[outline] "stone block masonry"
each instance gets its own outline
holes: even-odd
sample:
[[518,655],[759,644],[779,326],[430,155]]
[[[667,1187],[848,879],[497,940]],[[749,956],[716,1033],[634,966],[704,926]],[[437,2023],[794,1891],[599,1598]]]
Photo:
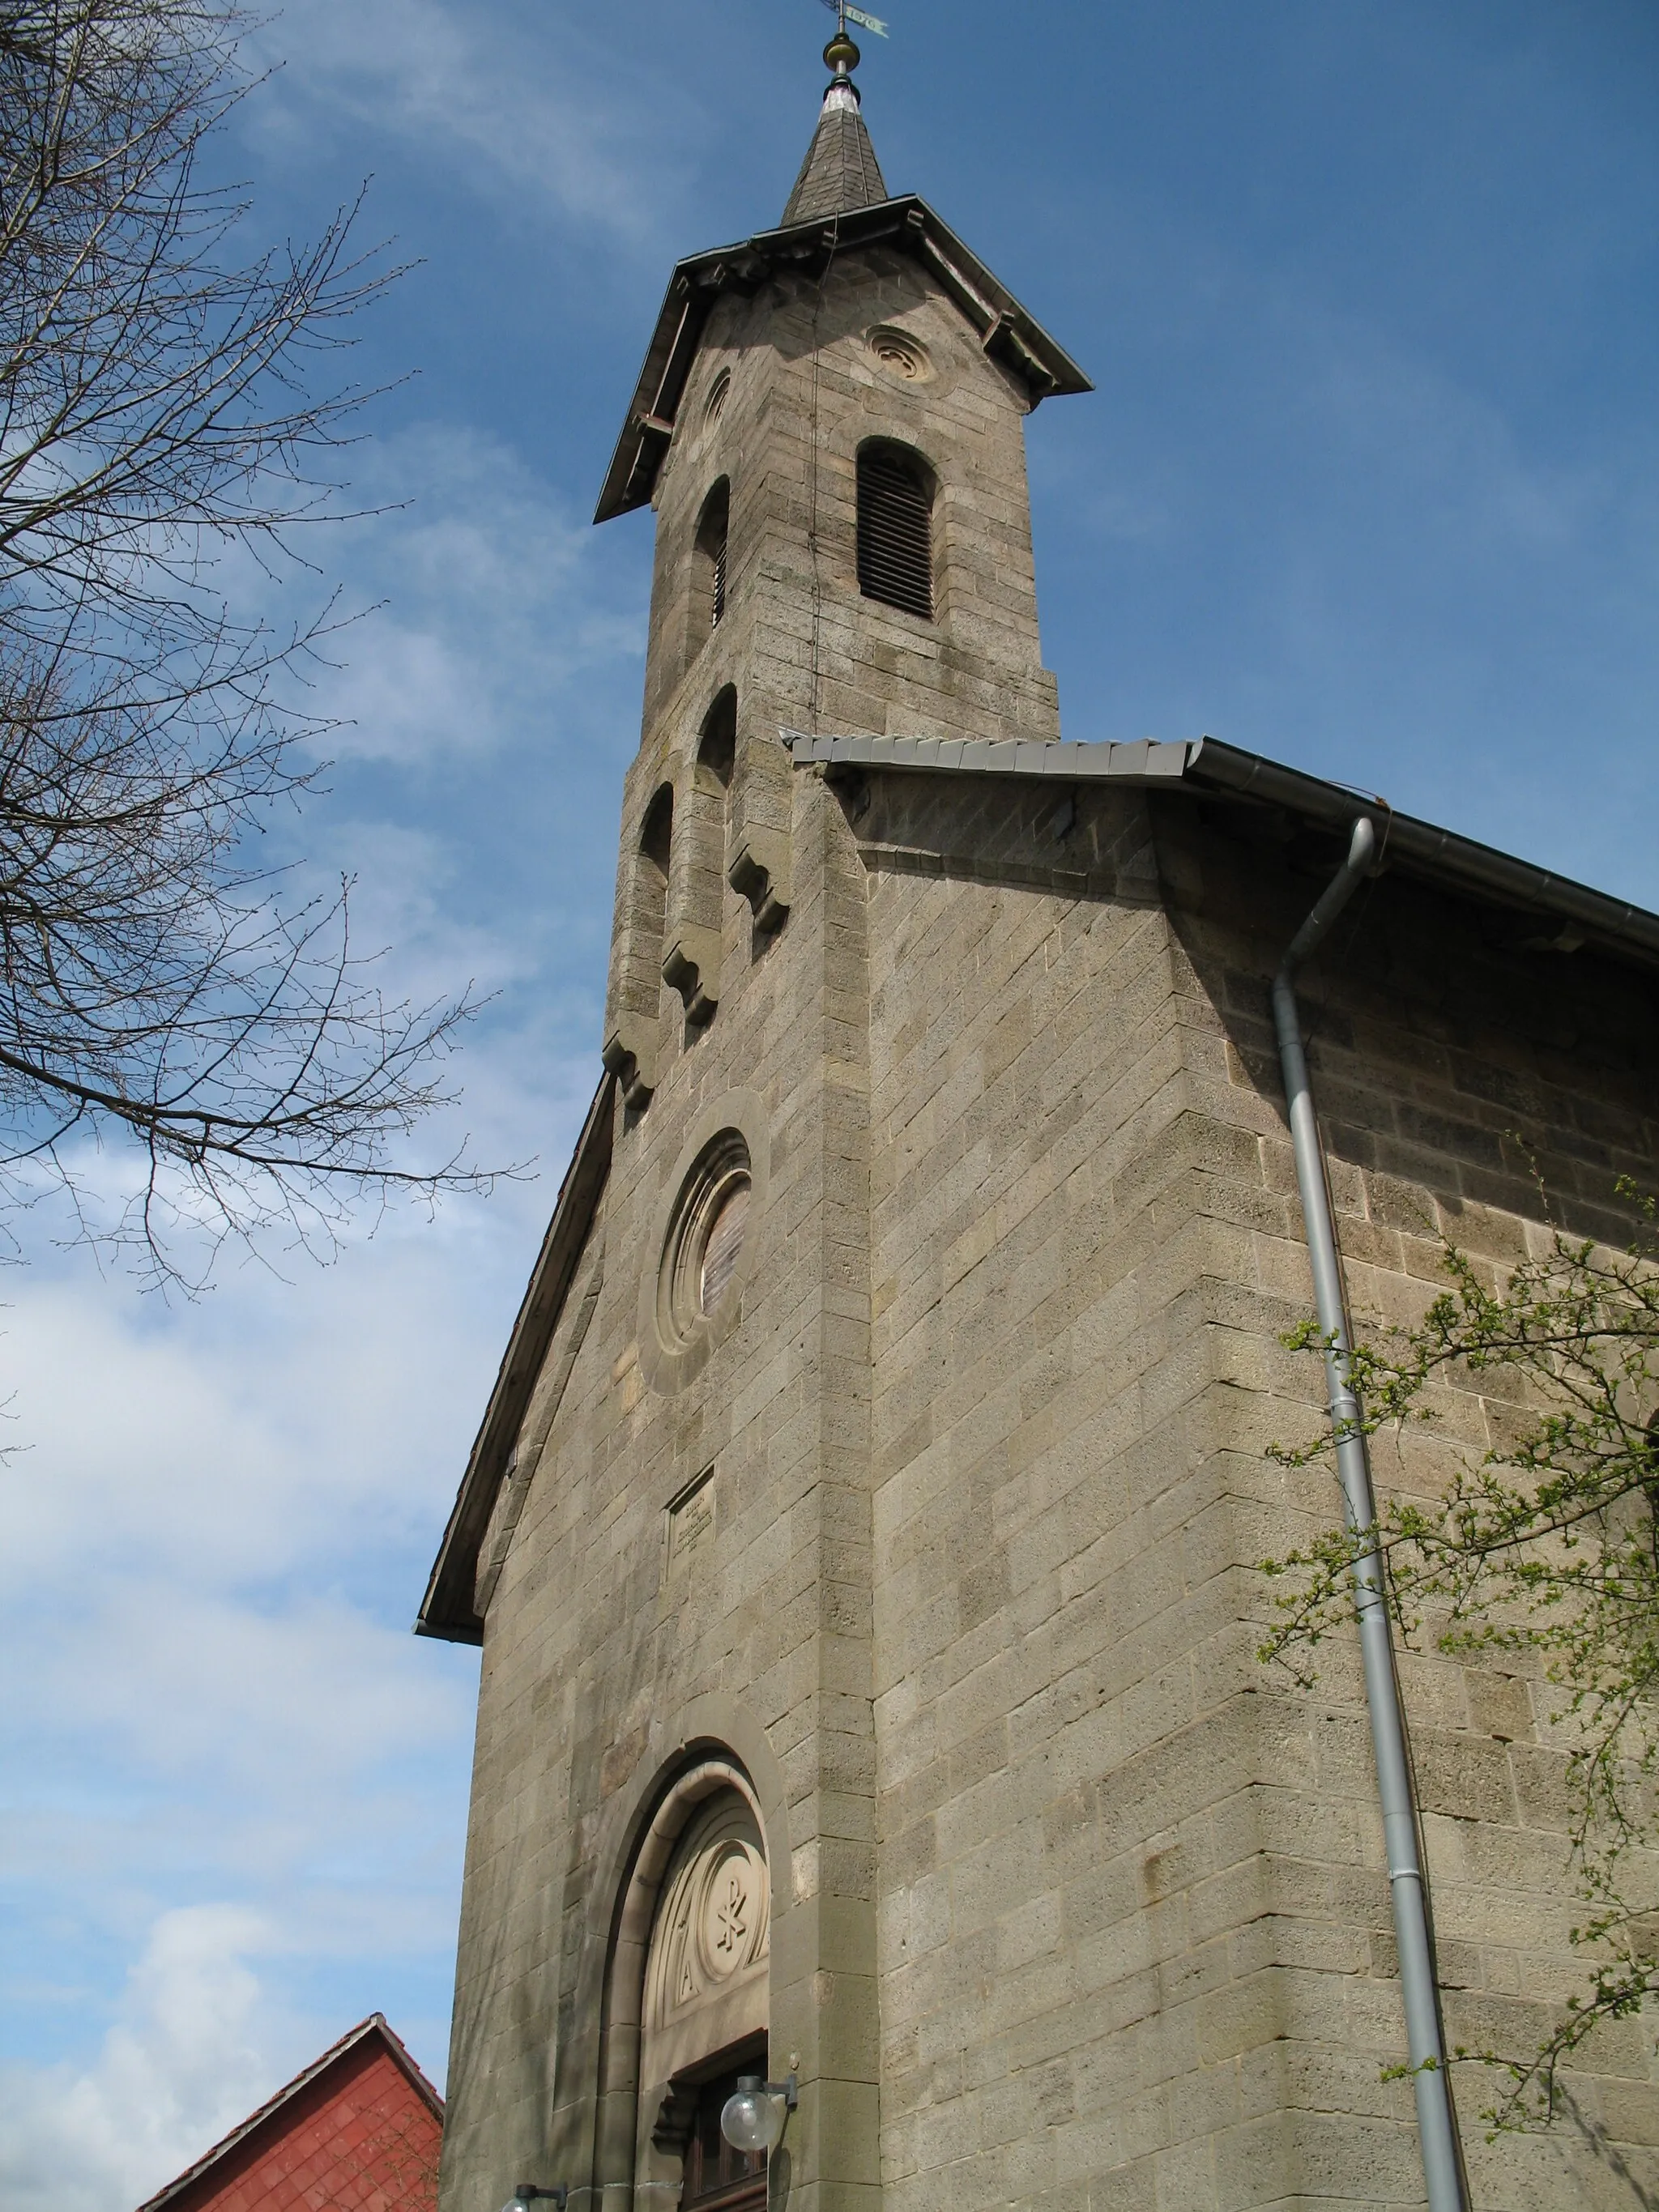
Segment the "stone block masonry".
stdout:
[[[730,2211],[890,2212],[1376,2212],[1424,2201],[1396,1978],[1370,1743],[1354,1651],[1337,1643],[1311,1692],[1263,1671],[1261,1562],[1336,1516],[1334,1485],[1267,1455],[1318,1423],[1320,1363],[1281,1344],[1312,1298],[1269,1019],[1268,978],[1343,847],[1329,823],[1255,793],[793,763],[778,732],[999,739],[1059,735],[1057,690],[1040,657],[1022,431],[1052,347],[984,271],[941,262],[928,210],[899,203],[888,230],[845,246],[841,218],[682,267],[630,439],[653,439],[656,548],[641,744],[623,792],[599,1142],[589,1129],[539,1267],[469,1469],[425,1625],[484,1641],[452,2063],[443,2212],[490,2212],[520,2178],[568,2183],[572,2212],[673,2212],[702,2171],[686,2148],[725,2069],[764,2063],[800,2092],[765,2180],[728,2178]],[[1359,1320],[1421,1310],[1443,1226],[1497,1273],[1544,1233],[1532,1161],[1571,1229],[1617,1235],[1616,1178],[1659,1176],[1659,1009],[1650,963],[1419,869],[1368,886],[1304,994],[1337,1220]],[[1561,1759],[1547,1685],[1429,1655],[1406,1662],[1450,2041],[1528,2046],[1574,1984]],[[1659,2202],[1659,2099],[1650,2040],[1634,2026],[1596,2045],[1555,2136],[1482,2142],[1478,2078],[1459,2087],[1479,2212]],[[677,2015],[672,2080],[647,2076],[647,1964],[700,1941],[674,1821],[718,1787],[770,1890],[763,2004],[718,2049]],[[933,621],[860,591],[857,456],[870,439],[907,449],[932,487]],[[1431,1489],[1453,1448],[1485,1449],[1491,1409],[1449,1390],[1440,1442],[1407,1452],[1391,1479]],[[717,1292],[687,1222],[742,1187]]]
[[[1421,2202],[1408,2088],[1381,2080],[1401,2039],[1369,1739],[1352,1654],[1335,1654],[1311,1698],[1275,1683],[1255,1661],[1265,1602],[1252,1563],[1334,1516],[1334,1496],[1266,1460],[1267,1442],[1311,1431],[1322,1395],[1317,1367],[1278,1341],[1311,1304],[1267,1013],[1267,981],[1321,879],[1204,823],[1188,800],[1117,801],[1080,825],[1090,883],[1136,820],[1164,890],[1155,910],[1109,892],[1066,903],[1036,892],[981,830],[982,793],[891,775],[870,813],[873,1132],[872,1230],[878,1748],[881,1778],[884,2176],[891,2203],[1242,2205]],[[1433,1286],[1434,1227],[1500,1267],[1541,1231],[1530,1153],[1574,1227],[1613,1233],[1616,1173],[1654,1174],[1652,981],[1613,963],[1540,960],[1481,914],[1416,886],[1385,880],[1315,1005],[1315,1053],[1357,1306],[1383,1317],[1419,1309]],[[1543,1684],[1431,1657],[1408,1667],[1452,2042],[1529,2048],[1583,1968],[1568,1949],[1564,1809]],[[1477,2203],[1637,2203],[1653,2177],[1648,2142],[1659,2115],[1648,2040],[1609,2035],[1557,2139],[1468,2142]],[[943,859],[978,852],[978,881]]]

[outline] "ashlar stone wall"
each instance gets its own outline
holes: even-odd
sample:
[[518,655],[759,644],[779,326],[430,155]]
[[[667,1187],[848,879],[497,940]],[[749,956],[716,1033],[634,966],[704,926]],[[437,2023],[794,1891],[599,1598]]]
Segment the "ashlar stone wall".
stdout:
[[[877,252],[716,309],[661,477],[644,732],[624,793],[605,1054],[623,1087],[609,1183],[482,1551],[477,1601],[487,1621],[453,2064],[445,2203],[469,2207],[538,2171],[624,2203],[635,2117],[599,2094],[614,2072],[603,1993],[620,1885],[665,1777],[706,1742],[745,1762],[764,1809],[773,1883],[771,2030],[775,2059],[802,2081],[787,2152],[792,2205],[863,2208],[878,2193],[875,1742],[872,1673],[867,884],[845,807],[822,780],[793,775],[778,738],[780,724],[1053,735],[1055,688],[1039,664],[1021,434],[1026,398],[908,260]],[[703,1142],[733,1124],[746,1139],[756,1176],[739,1297],[723,1325],[687,1353],[664,1347],[651,1309],[668,1208]],[[858,446],[871,434],[915,444],[937,477],[938,620],[929,623],[858,596],[853,492]],[[711,489],[724,482],[729,503],[726,614],[707,628],[696,538]],[[902,325],[928,374],[916,389],[881,366],[867,332]],[[690,1556],[677,1552],[675,1504],[711,1468]],[[730,716],[730,758],[710,740]]]
[[[619,1129],[611,1182],[575,1284],[600,1283],[578,1352],[574,1294],[523,1434],[536,1457],[490,1595],[453,2087],[450,2201],[471,2203],[521,2165],[605,2173],[599,1991],[612,1906],[637,1824],[679,1746],[715,1741],[738,1752],[767,1803],[775,1898],[773,2063],[799,2057],[804,2104],[789,2144],[789,2201],[1074,2208],[1416,2206],[1422,2196],[1408,2087],[1382,2079],[1403,2041],[1368,1734],[1352,1651],[1334,1649],[1311,1694],[1257,1662],[1267,1596],[1254,1566],[1335,1513],[1325,1477],[1279,1469],[1265,1448],[1314,1425],[1319,1368],[1279,1343],[1311,1301],[1265,996],[1272,966],[1337,857],[1255,814],[1205,816],[1186,798],[885,773],[832,782],[816,771],[789,779],[795,900],[782,931],[756,938],[734,892],[726,916],[736,980],[705,1028],[665,1018],[658,1090]],[[1544,1231],[1528,1159],[1535,1158],[1569,1226],[1615,1234],[1614,1177],[1654,1173],[1653,983],[1597,953],[1540,951],[1533,925],[1385,876],[1305,994],[1341,1234],[1359,1316],[1414,1313],[1434,1289],[1437,1224],[1497,1270]],[[1538,1680],[1427,1656],[1405,1663],[1452,2040],[1526,2048],[1571,1984],[1561,1746]],[[738,1322],[679,1387],[659,1389],[641,1322],[665,1204],[702,1130],[741,1109],[768,1168]],[[1636,2029],[1602,2039],[1553,2137],[1482,2142],[1478,2078],[1459,2088],[1481,2212],[1639,2205],[1659,2182],[1650,2046]],[[675,1567],[668,1508],[711,1465],[714,1514],[701,1571]],[[1428,1486],[1451,1445],[1484,1446],[1491,1409],[1449,1399],[1448,1437],[1391,1473]]]
[[[1422,2203],[1409,2087],[1382,2078],[1403,2044],[1370,1750],[1352,1652],[1336,1649],[1312,1693],[1263,1672],[1261,1560],[1335,1513],[1334,1492],[1265,1455],[1316,1419],[1319,1364],[1279,1344],[1312,1297],[1267,1016],[1267,978],[1338,856],[1267,811],[1006,779],[794,771],[779,726],[930,736],[1054,736],[1055,690],[1039,659],[1018,389],[911,261],[870,250],[715,310],[661,477],[644,734],[624,792],[605,1055],[621,1085],[610,1175],[478,1560],[485,1642],[446,2151],[445,2212],[487,2212],[523,2176],[571,2181],[575,2212],[625,2212],[637,2126],[605,2002],[607,1963],[633,1854],[678,1763],[718,1747],[754,1784],[772,1875],[771,2063],[799,2073],[802,2102],[772,2176],[775,2210],[1206,2212]],[[1311,992],[1314,1057],[1357,1307],[1409,1314],[1431,1292],[1436,1224],[1498,1267],[1542,1232],[1518,1131],[1573,1224],[1611,1232],[1615,1173],[1654,1174],[1654,986],[1594,950],[1545,950],[1531,924],[1386,876],[1358,904]],[[1428,1656],[1406,1666],[1453,2040],[1529,2037],[1570,1984],[1559,1746],[1539,1682]],[[1658,2114],[1646,2041],[1636,2033],[1602,2044],[1564,2133],[1488,2148],[1467,2127],[1481,2212],[1652,2202]],[[695,1343],[665,1345],[652,1304],[670,1207],[702,1145],[737,1128],[755,1183],[738,1295]],[[853,489],[859,444],[872,434],[914,444],[939,479],[935,623],[857,594]],[[698,630],[697,520],[723,480],[730,508],[726,617]],[[869,341],[882,326],[908,333],[931,373],[896,377]],[[1489,1411],[1458,1401],[1448,1434],[1479,1446]],[[1401,1481],[1438,1480],[1431,1452],[1402,1464]]]
[[[1267,979],[1338,854],[1238,814],[1208,827],[1188,799],[1009,799],[1009,790],[896,775],[874,780],[860,842],[871,871],[873,1440],[884,2186],[890,2206],[1221,2207],[1421,2203],[1409,2087],[1381,2079],[1404,2046],[1369,1738],[1353,1652],[1333,1652],[1311,1696],[1260,1667],[1265,1595],[1253,1564],[1335,1516],[1327,1477],[1281,1472],[1265,1447],[1311,1432],[1321,1390],[1318,1362],[1279,1345],[1312,1298],[1267,1013]],[[1436,1224],[1497,1268],[1542,1232],[1517,1125],[1572,1223],[1613,1232],[1613,1176],[1654,1174],[1654,986],[1610,962],[1530,949],[1527,926],[1388,878],[1373,887],[1311,1000],[1315,1077],[1328,1112],[1339,1222],[1360,1312],[1414,1313],[1434,1288]],[[1568,1950],[1562,1759],[1538,1681],[1431,1657],[1407,1662],[1452,2042],[1530,2049],[1577,1971]],[[1475,2116],[1491,2082],[1461,2086],[1478,2204],[1638,2206],[1656,2179],[1651,2041],[1638,2030],[1605,2037],[1556,2136],[1486,2146]],[[1466,1400],[1449,1431],[1484,1449],[1484,1415]]]
[[[878,247],[834,260],[820,281],[802,275],[721,300],[710,319],[659,481],[643,738],[625,791],[606,1027],[606,1055],[637,1097],[651,1088],[661,1055],[674,1051],[675,1006],[656,990],[662,956],[688,919],[684,899],[664,902],[653,863],[640,855],[653,805],[669,793],[677,823],[695,805],[695,755],[712,707],[729,686],[735,692],[736,756],[727,809],[726,873],[763,929],[775,927],[793,900],[789,772],[777,740],[780,727],[980,737],[1058,735],[1055,683],[1041,665],[1023,441],[1028,398],[1016,380],[987,357],[957,311],[908,257]],[[856,565],[856,466],[859,447],[872,437],[908,445],[925,459],[938,484],[933,521],[937,620],[932,622],[860,596]],[[726,611],[711,629],[694,550],[710,491],[729,486]],[[896,374],[872,333],[902,332],[921,377]],[[744,955],[728,938],[720,965]],[[727,931],[748,926],[734,906]]]
[[[618,2156],[595,2100],[602,2067],[600,1998],[617,1898],[640,1826],[682,1748],[718,1743],[744,1760],[765,1806],[773,1885],[773,2039],[797,2055],[805,2089],[796,2140],[803,2206],[866,2201],[874,2173],[873,1747],[869,1688],[868,1352],[861,1244],[866,1169],[861,884],[839,807],[817,788],[802,791],[795,824],[797,904],[785,929],[761,945],[717,1017],[665,1065],[647,1109],[620,1128],[601,1220],[603,1287],[526,1494],[488,1609],[455,2034],[447,2201],[468,2204],[510,2188],[521,2165],[585,2184]],[[732,1326],[677,1388],[642,1337],[642,1291],[653,1287],[666,1204],[705,1136],[736,1121],[757,1165],[741,1299]],[[708,1525],[684,1558],[670,1555],[671,1505],[710,1467]]]

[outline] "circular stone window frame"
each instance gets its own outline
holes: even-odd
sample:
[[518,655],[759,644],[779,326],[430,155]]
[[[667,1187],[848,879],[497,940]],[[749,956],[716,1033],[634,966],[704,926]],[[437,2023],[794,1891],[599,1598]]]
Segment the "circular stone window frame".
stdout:
[[922,339],[898,324],[884,323],[871,325],[864,333],[864,344],[872,360],[885,375],[899,385],[917,387],[935,382],[939,374],[933,352]]
[[713,1232],[727,1205],[739,1191],[753,1191],[750,1151],[740,1132],[729,1127],[720,1129],[701,1152],[684,1183],[670,1223],[658,1270],[657,1322],[662,1341],[674,1350],[685,1349],[700,1322],[713,1320],[723,1310],[748,1239],[746,1218],[732,1272],[713,1309],[707,1304],[705,1283]]
[[[770,1176],[770,1129],[766,1104],[755,1091],[736,1090],[713,1101],[700,1112],[661,1188],[640,1288],[638,1335],[641,1370],[650,1387],[669,1395],[688,1384],[741,1324],[745,1291],[762,1243]],[[700,1280],[703,1240],[725,1197],[745,1174],[749,1183],[748,1211],[742,1245],[720,1301],[711,1313],[701,1310]]]

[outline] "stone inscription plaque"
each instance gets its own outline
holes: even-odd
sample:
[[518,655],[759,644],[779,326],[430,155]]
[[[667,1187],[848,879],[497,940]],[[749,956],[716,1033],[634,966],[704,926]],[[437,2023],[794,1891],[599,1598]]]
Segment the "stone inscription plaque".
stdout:
[[713,1542],[715,1499],[714,1467],[708,1468],[672,1501],[668,1508],[668,1564],[671,1573],[679,1569]]

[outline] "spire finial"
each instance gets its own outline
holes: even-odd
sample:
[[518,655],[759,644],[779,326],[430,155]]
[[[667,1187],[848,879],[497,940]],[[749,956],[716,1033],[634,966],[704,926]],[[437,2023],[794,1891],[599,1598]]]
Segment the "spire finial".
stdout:
[[860,50],[845,28],[848,20],[873,27],[878,34],[885,35],[879,20],[838,0],[824,0],[837,18],[836,33],[824,48],[824,61],[834,74],[823,96],[819,119],[805,160],[784,211],[784,225],[824,217],[882,203],[889,194],[861,115],[859,89],[850,74],[860,60]]
[[849,71],[858,66],[861,58],[860,50],[848,33],[843,23],[823,49],[823,60],[834,71],[834,85],[857,91],[851,84]]
[[850,20],[884,38],[888,28],[882,20],[850,3],[850,0],[823,0],[823,3],[837,16],[837,30],[823,51],[823,59],[834,72],[826,98],[839,94],[835,105],[843,106],[860,102],[859,88],[852,82],[850,71],[857,67],[861,58],[860,50],[847,29]]

